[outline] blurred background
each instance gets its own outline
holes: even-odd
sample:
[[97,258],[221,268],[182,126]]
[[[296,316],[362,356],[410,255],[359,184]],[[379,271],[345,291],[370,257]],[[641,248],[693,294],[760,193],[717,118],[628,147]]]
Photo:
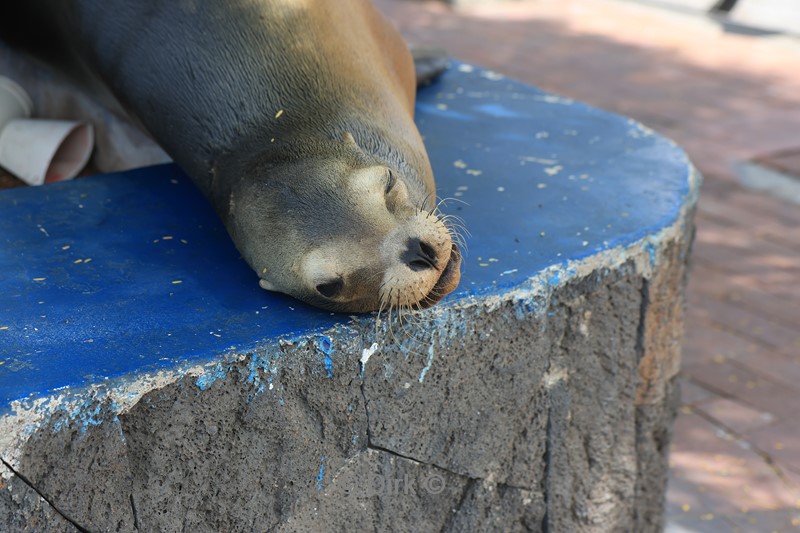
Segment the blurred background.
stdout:
[[676,424],[671,453],[671,473],[667,504],[668,532],[800,532],[800,152],[800,0],[571,0],[469,1],[377,0],[379,7],[394,21],[412,45],[441,46],[456,58],[485,67],[553,92],[632,117],[682,145],[704,176],[689,289],[682,378],[683,404]]

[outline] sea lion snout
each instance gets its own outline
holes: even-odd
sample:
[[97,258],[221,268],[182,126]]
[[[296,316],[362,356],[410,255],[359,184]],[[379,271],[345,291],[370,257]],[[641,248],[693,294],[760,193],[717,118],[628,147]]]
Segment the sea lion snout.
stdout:
[[406,264],[411,270],[416,272],[427,269],[437,269],[437,255],[435,249],[429,244],[418,238],[409,238],[406,243],[406,250],[402,253],[400,258],[402,262]]

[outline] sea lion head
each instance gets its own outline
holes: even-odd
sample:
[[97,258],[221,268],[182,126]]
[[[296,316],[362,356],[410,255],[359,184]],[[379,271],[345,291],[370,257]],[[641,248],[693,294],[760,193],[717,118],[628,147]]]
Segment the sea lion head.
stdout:
[[317,307],[339,312],[363,312],[398,309],[419,309],[431,306],[456,287],[459,281],[461,255],[451,229],[437,213],[434,194],[415,176],[361,150],[349,133],[342,140],[322,149],[304,148],[300,156],[273,157],[269,163],[254,167],[231,193],[227,225],[242,255],[259,276],[261,288],[288,294]]

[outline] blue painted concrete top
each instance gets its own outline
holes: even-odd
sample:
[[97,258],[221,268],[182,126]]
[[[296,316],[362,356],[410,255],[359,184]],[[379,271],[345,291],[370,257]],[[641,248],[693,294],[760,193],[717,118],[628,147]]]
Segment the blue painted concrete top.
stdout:
[[[238,254],[209,204],[176,166],[168,165],[32,188],[0,191],[0,413],[13,401],[142,371],[151,371],[193,361],[199,364],[233,347],[246,349],[276,336],[296,336],[349,321],[348,316],[316,310],[290,298],[259,289],[256,276]],[[548,266],[585,257],[604,249],[631,243],[674,223],[690,192],[690,166],[680,148],[625,118],[567,100],[467,65],[454,65],[437,83],[418,92],[417,120],[431,157],[440,197],[452,198],[443,211],[461,216],[470,232],[460,287],[439,305],[465,298],[497,293],[519,285]]]

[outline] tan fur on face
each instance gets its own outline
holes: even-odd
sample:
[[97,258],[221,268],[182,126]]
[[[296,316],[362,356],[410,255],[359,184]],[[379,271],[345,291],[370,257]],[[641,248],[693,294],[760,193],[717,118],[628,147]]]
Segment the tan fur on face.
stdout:
[[[382,191],[375,191],[376,176],[385,173],[384,169],[368,168],[352,173],[347,193],[359,199],[357,212],[363,228],[370,228],[355,239],[350,238],[330,241],[309,251],[298,266],[296,275],[309,293],[313,294],[316,286],[331,280],[342,279],[344,288],[328,302],[314,303],[324,307],[361,311],[381,309],[413,308],[431,295],[451,257],[453,242],[448,228],[435,214],[423,209],[414,208],[410,203],[405,185],[399,181],[393,194],[385,198]],[[435,251],[435,268],[412,269],[403,259],[409,241],[414,239],[424,242]],[[271,288],[270,283],[262,280],[262,287]]]
[[[377,240],[367,239],[360,242],[332,242],[312,251],[304,258],[299,274],[304,283],[311,288],[332,278],[341,277],[345,280],[345,289],[337,299],[342,302],[359,302],[360,310],[371,310],[381,308],[409,308],[425,298],[433,289],[450,257],[452,242],[448,229],[436,216],[425,212],[418,212]],[[408,238],[418,238],[432,245],[437,254],[437,268],[418,271],[413,270],[401,260]]]

